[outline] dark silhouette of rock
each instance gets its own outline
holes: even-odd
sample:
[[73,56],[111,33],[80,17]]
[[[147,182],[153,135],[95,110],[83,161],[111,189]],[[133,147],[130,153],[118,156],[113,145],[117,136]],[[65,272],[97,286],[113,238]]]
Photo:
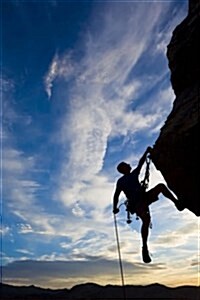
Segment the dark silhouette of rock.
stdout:
[[167,50],[167,55],[169,62],[169,67],[171,71],[171,79],[172,87],[176,96],[172,110],[162,128],[159,136],[155,143],[152,155],[153,161],[157,169],[161,171],[169,187],[177,196],[180,201],[192,212],[197,216],[200,216],[200,201],[198,185],[199,183],[199,149],[198,145],[199,131],[199,109],[200,87],[200,60],[199,56],[200,50],[200,1],[192,0],[188,1],[189,7],[188,15],[175,29]]
[[[67,289],[59,290],[43,289],[36,287],[32,286],[26,287],[17,287],[5,284],[1,285],[1,299],[4,300],[58,300],[64,299],[67,300],[79,299],[86,300],[92,300],[99,299],[97,300],[120,299],[124,299],[123,287],[115,285],[100,286],[96,284],[90,283],[78,285],[69,290]],[[125,286],[125,293],[127,299],[170,299],[177,300],[181,299],[190,300],[196,300],[200,299],[200,287],[190,286],[186,286],[171,288],[158,284],[152,284],[147,286],[137,286],[129,285]]]
[[15,300],[13,299],[20,300],[40,300],[59,299],[69,299],[65,297],[68,293],[68,290],[66,289],[59,290],[45,289],[38,287],[33,286],[35,285],[27,286],[15,286],[4,284],[0,284],[0,290],[1,300]]

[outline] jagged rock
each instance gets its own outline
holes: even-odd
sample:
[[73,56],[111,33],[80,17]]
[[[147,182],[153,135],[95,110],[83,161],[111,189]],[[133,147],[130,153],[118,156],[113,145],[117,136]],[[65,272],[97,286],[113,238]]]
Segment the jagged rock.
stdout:
[[188,15],[175,29],[167,49],[167,55],[171,72],[171,79],[172,87],[176,96],[172,110],[167,119],[153,148],[152,159],[157,169],[161,171],[169,187],[177,196],[182,203],[184,203],[185,207],[195,214],[196,216],[200,216],[200,201],[198,185],[199,181],[199,149],[198,145],[199,129],[199,109],[200,87],[200,1],[193,0],[189,2],[189,10]]

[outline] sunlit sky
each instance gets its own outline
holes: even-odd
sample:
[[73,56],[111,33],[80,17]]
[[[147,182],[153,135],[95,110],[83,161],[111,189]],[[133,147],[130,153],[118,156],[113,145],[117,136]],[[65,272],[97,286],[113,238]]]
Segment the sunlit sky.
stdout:
[[[148,145],[153,146],[166,119],[171,110],[175,96],[170,84],[170,73],[166,56],[166,51],[174,29],[187,15],[188,1],[6,1],[2,3],[2,40],[1,56],[2,70],[1,91],[2,126],[3,130],[1,163],[2,187],[1,201],[2,215],[2,244],[3,282],[18,285],[33,285],[55,288],[68,288],[81,283],[92,282],[104,285],[109,284],[121,284],[112,211],[112,196],[116,181],[119,177],[115,166],[122,160],[129,162],[134,167]],[[141,257],[140,221],[134,219],[130,226],[126,222],[126,213],[123,205],[117,217],[125,280],[126,284],[144,285],[156,282],[170,286],[189,284],[198,285],[198,218],[187,209],[179,213],[172,203],[161,196],[159,201],[151,206],[153,227],[150,232],[149,247],[153,263],[143,264]],[[161,175],[151,163],[150,187],[164,181]],[[124,201],[123,194],[119,201]]]

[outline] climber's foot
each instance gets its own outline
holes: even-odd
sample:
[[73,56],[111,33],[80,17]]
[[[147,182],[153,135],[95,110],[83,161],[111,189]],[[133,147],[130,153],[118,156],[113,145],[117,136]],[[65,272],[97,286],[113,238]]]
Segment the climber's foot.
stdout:
[[176,207],[179,211],[183,211],[185,208],[184,204],[178,200],[174,203]]
[[151,257],[150,259],[149,252],[147,246],[143,246],[142,249],[142,256],[144,263],[150,263],[151,261]]

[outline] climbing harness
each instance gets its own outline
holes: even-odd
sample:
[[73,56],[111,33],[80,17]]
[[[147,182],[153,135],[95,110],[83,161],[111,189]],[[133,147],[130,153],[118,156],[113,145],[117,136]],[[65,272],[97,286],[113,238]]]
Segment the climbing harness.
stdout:
[[126,292],[124,278],[123,269],[122,260],[120,248],[119,236],[118,232],[117,223],[116,215],[114,213],[114,218],[115,230],[117,245],[119,259],[119,263],[120,269],[121,279],[123,291],[123,296],[124,300],[126,300]]
[[[150,164],[151,160],[150,155],[147,155],[146,158],[146,168],[144,178],[140,183],[141,185],[141,191],[145,192],[149,185],[150,169]],[[124,204],[126,206],[127,216],[127,224],[130,224],[132,222],[131,217],[131,213],[130,208],[131,206],[130,201],[128,198],[125,202],[120,205],[120,206]],[[136,220],[140,219],[139,218],[136,214]],[[152,227],[152,224],[150,224],[150,227]]]

